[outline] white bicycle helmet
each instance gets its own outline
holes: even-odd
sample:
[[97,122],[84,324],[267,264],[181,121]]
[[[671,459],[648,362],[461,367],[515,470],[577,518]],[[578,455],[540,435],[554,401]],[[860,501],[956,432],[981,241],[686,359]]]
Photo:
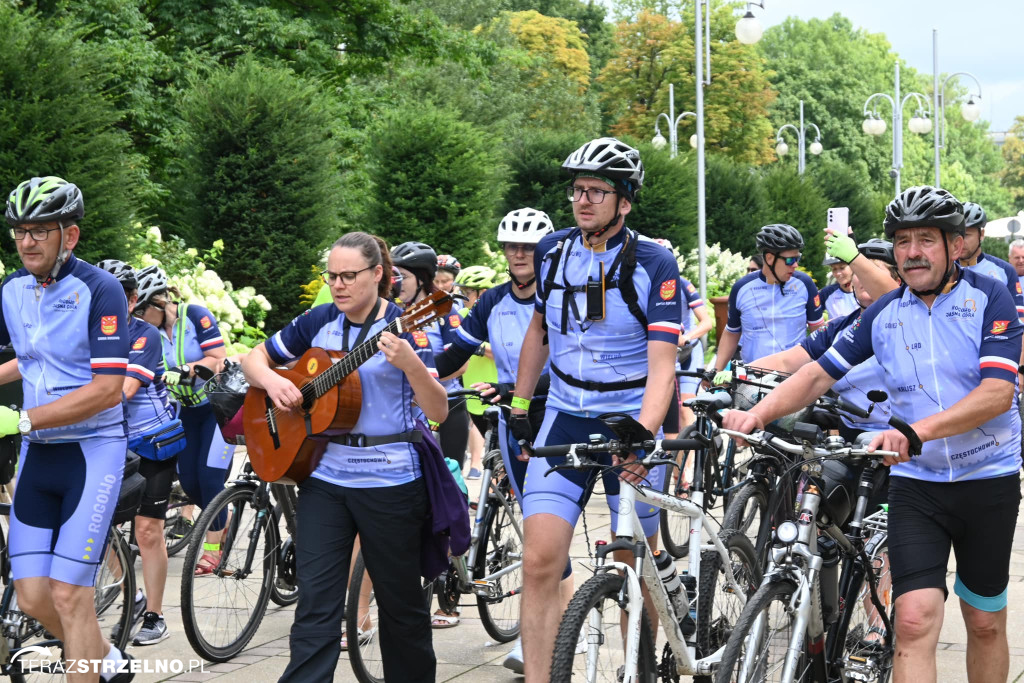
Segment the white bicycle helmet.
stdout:
[[498,228],[497,241],[501,243],[536,244],[546,235],[554,231],[552,221],[545,212],[527,207],[511,211],[501,221]]
[[168,288],[168,282],[166,274],[157,266],[149,266],[137,271],[138,291],[137,289],[138,303],[140,306],[149,302],[154,296],[166,292]]
[[631,202],[643,184],[645,173],[639,151],[615,138],[606,137],[593,140],[585,144],[571,154],[561,166],[562,170],[573,176],[592,174],[616,181]]

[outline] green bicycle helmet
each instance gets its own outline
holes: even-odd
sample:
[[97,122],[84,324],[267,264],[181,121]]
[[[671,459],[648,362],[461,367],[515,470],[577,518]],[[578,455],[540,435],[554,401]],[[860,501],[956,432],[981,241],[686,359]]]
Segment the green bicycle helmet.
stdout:
[[492,268],[485,266],[471,266],[463,269],[455,279],[455,285],[473,289],[488,289],[497,285],[497,272]]
[[84,201],[80,189],[75,185],[55,176],[34,177],[19,184],[9,195],[6,205],[5,218],[12,227],[23,224],[58,222],[62,228],[72,224],[84,217]]

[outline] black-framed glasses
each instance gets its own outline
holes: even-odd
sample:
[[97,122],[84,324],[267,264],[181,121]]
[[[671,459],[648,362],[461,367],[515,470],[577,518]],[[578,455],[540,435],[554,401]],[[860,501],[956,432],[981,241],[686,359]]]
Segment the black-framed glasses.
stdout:
[[793,256],[789,257],[784,257],[776,253],[776,259],[781,261],[787,266],[793,266],[799,263],[801,259],[802,255]]
[[534,254],[537,244],[511,243],[507,242],[503,244],[503,249],[505,253],[512,254],[521,251],[525,254]]
[[41,242],[47,240],[50,232],[61,230],[61,227],[53,228],[34,227],[28,229],[19,227],[10,228],[11,237],[16,241],[22,241],[27,234],[31,235],[32,239],[37,242]]
[[320,273],[321,278],[326,284],[331,285],[340,278],[341,282],[347,285],[351,285],[355,283],[358,275],[362,272],[376,268],[372,265],[357,271],[348,271],[336,273],[326,270]]
[[607,195],[611,194],[615,194],[615,190],[604,190],[596,188],[584,188],[579,186],[571,185],[566,188],[567,199],[572,202],[579,202],[585,194],[588,202],[595,204],[601,204]]

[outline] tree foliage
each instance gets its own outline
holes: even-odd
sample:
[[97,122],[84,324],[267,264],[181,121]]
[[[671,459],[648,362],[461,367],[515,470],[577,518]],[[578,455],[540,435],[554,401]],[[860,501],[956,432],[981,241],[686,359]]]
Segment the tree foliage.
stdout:
[[1005,167],[1001,174],[1002,185],[1009,191],[1014,202],[1014,207],[1018,210],[1024,210],[1024,115],[1016,117],[1013,125],[1007,135],[1001,150],[1002,156],[1005,162]]

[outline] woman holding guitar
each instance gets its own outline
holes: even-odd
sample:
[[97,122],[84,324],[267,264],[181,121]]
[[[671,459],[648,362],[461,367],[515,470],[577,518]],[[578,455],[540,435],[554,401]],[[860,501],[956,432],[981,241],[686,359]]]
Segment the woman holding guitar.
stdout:
[[290,639],[291,659],[280,681],[331,681],[340,655],[341,630],[353,542],[357,533],[379,605],[379,631],[385,679],[397,681],[434,681],[436,667],[427,606],[424,601],[420,577],[421,530],[428,513],[428,501],[416,448],[416,419],[444,420],[447,415],[447,395],[432,370],[430,346],[417,344],[423,333],[397,335],[382,330],[402,315],[401,309],[385,299],[390,289],[391,261],[380,240],[358,231],[341,237],[331,248],[324,277],[334,301],[309,310],[255,349],[242,363],[249,385],[264,390],[278,411],[300,413],[307,399],[296,385],[273,368],[293,362],[313,347],[345,352],[358,348],[367,337],[381,333],[375,352],[357,368],[361,389],[359,416],[350,434],[332,439],[313,473],[299,485],[296,544],[299,597]]

